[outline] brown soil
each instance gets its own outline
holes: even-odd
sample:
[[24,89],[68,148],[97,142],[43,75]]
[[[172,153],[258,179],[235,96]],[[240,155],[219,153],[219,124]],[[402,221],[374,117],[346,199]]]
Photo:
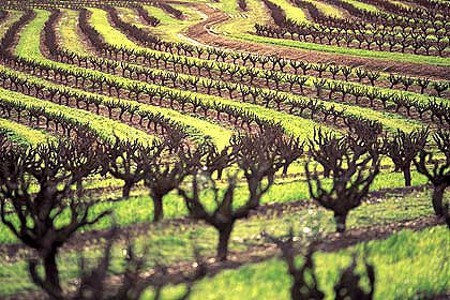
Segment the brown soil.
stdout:
[[434,66],[423,64],[407,63],[349,56],[307,50],[295,49],[287,47],[266,45],[249,42],[243,40],[237,41],[218,35],[210,30],[212,26],[226,21],[230,18],[227,15],[204,4],[196,3],[194,6],[200,11],[209,17],[205,20],[192,26],[186,32],[187,36],[204,44],[242,51],[256,53],[263,55],[275,55],[286,58],[325,63],[328,62],[335,62],[356,67],[362,66],[368,69],[377,70],[388,72],[393,72],[418,76],[424,76],[432,78],[450,80],[450,72],[448,67]]

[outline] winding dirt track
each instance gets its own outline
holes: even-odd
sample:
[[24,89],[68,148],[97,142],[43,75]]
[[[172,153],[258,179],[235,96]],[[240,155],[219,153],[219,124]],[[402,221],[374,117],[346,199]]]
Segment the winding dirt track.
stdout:
[[263,55],[275,55],[290,59],[306,60],[312,62],[335,62],[356,67],[362,66],[368,69],[427,77],[438,79],[450,80],[450,67],[433,66],[424,64],[407,63],[341,55],[293,48],[282,46],[275,46],[250,42],[243,40],[237,41],[217,34],[212,31],[213,26],[224,22],[230,19],[228,15],[207,5],[199,3],[194,4],[190,3],[188,5],[194,6],[200,12],[207,16],[205,20],[190,27],[185,31],[185,35],[191,39],[203,44],[235,50],[256,53]]

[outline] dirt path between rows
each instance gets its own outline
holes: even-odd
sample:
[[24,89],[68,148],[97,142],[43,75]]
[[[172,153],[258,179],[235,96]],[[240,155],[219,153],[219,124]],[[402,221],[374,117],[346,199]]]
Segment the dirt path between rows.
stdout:
[[311,62],[334,62],[340,64],[349,65],[355,67],[363,67],[368,69],[427,77],[438,79],[450,80],[450,67],[432,66],[424,64],[407,63],[366,58],[349,56],[308,50],[296,49],[289,47],[268,45],[255,43],[243,40],[238,41],[224,37],[213,32],[212,27],[230,19],[226,14],[207,5],[199,3],[193,4],[187,4],[194,6],[202,13],[207,16],[207,19],[188,28],[185,33],[187,37],[203,44],[235,50],[247,52],[257,53],[261,55],[275,55],[290,59],[305,60]]

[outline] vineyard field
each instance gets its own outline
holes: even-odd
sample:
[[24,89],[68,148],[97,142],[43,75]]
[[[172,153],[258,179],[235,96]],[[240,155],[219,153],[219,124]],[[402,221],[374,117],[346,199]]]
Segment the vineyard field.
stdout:
[[446,0],[0,0],[0,299],[15,300],[42,299],[75,300],[130,299],[250,299],[335,300],[450,299],[450,2]]

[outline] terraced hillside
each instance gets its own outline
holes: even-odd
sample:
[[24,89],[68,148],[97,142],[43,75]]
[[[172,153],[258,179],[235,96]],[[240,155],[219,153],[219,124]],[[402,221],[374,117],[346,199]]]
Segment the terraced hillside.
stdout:
[[0,217],[0,299],[320,299],[446,299],[450,297],[450,235],[449,196],[445,190],[450,184],[450,3],[446,0],[131,0],[0,0]]

